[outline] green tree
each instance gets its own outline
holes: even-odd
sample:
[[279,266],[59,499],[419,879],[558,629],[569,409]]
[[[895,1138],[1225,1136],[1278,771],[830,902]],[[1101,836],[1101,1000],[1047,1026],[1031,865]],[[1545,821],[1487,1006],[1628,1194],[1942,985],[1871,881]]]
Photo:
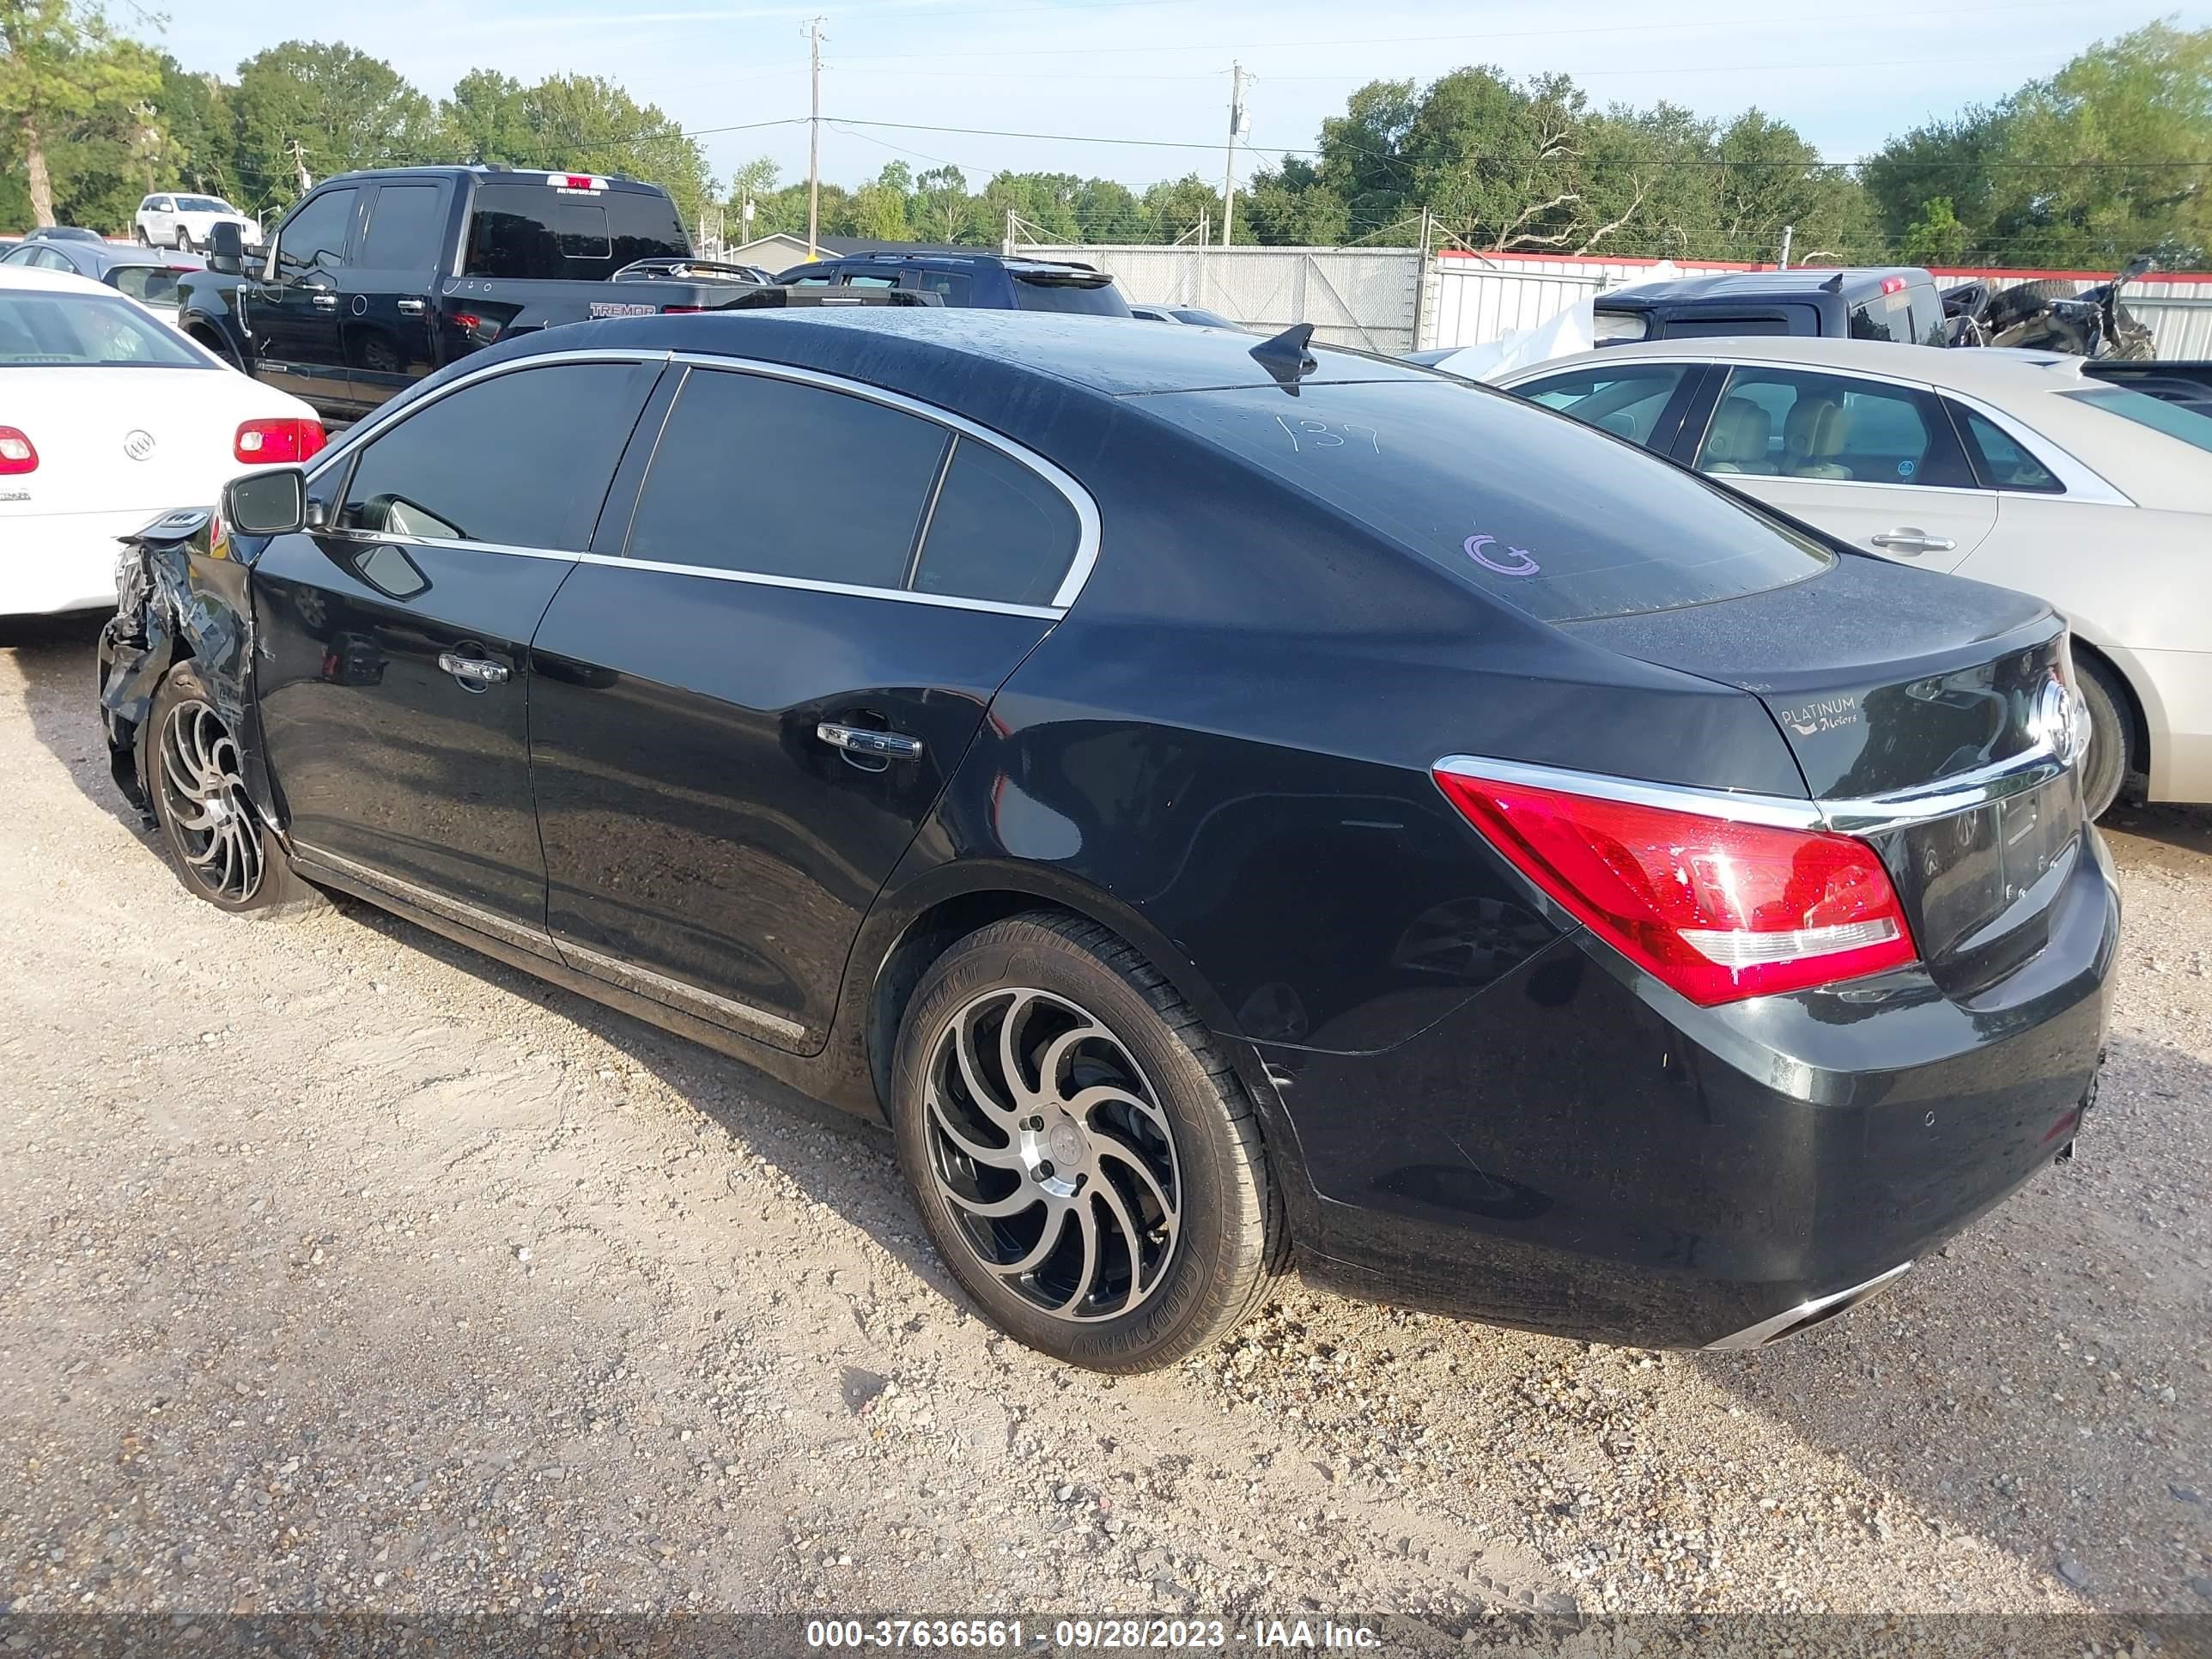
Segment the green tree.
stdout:
[[471,162],[490,162],[513,166],[530,164],[537,146],[525,104],[526,90],[521,82],[496,70],[479,69],[462,77],[441,107],[441,118],[456,159]]
[[1239,204],[1239,216],[1249,221],[1255,240],[1267,245],[1311,246],[1333,246],[1352,240],[1349,231],[1350,212],[1343,198],[1322,179],[1317,167],[1299,156],[1285,156],[1279,167],[1257,170]]
[[236,161],[247,183],[282,205],[296,197],[298,167],[316,179],[355,168],[436,161],[444,149],[431,101],[385,63],[343,44],[290,41],[264,51],[240,65],[237,90],[230,100],[236,116]]
[[1905,262],[1925,265],[1957,265],[1965,259],[1969,237],[1967,228],[1959,220],[1949,197],[1936,197],[1923,204],[1922,214],[1908,227],[1900,252]]
[[22,167],[27,210],[36,224],[57,222],[52,146],[68,137],[74,125],[98,114],[118,118],[133,105],[156,95],[161,83],[157,60],[142,48],[115,41],[100,9],[71,0],[0,0],[0,121]]
[[[173,182],[191,190],[244,203],[258,193],[242,189],[234,161],[234,118],[223,83],[216,76],[191,73],[166,53],[160,59],[161,88],[156,95],[159,119],[168,143],[162,157]],[[148,191],[161,187],[164,179],[149,180]]]

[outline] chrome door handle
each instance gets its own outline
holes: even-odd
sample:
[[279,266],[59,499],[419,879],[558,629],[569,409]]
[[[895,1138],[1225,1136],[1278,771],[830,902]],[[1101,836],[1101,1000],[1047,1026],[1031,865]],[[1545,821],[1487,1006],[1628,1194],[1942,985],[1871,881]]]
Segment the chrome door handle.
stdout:
[[1955,549],[1956,542],[1953,538],[1931,534],[1915,527],[1899,527],[1873,535],[1869,539],[1876,546],[1909,554],[1949,551]]
[[337,295],[325,290],[311,290],[311,304],[319,309],[334,309],[337,304]]
[[453,652],[441,653],[437,659],[439,668],[471,689],[479,690],[487,685],[502,684],[509,680],[511,670],[506,665],[496,662],[463,656]]
[[426,303],[422,299],[404,297],[398,300],[397,307],[400,313],[410,315],[422,314],[426,309]]
[[900,733],[824,722],[817,725],[816,734],[820,740],[849,754],[868,758],[904,761],[919,760],[926,750],[922,739]]

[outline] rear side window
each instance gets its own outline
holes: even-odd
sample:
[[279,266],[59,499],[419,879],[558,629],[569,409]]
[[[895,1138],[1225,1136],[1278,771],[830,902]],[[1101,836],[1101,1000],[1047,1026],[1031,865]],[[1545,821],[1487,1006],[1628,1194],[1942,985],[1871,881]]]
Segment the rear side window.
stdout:
[[1736,337],[1755,336],[1783,336],[1796,332],[1817,332],[1814,329],[1793,330],[1788,319],[1776,314],[1743,317],[1677,317],[1666,319],[1660,337],[1669,339],[1703,337]]
[[1010,270],[1016,307],[1023,310],[1124,317],[1130,315],[1127,302],[1109,279],[1102,280],[1085,275],[1073,278]]
[[1679,363],[1583,369],[1516,389],[1532,402],[1647,447],[1662,415],[1691,368]]
[[363,234],[360,265],[377,270],[427,270],[437,264],[439,235],[444,221],[440,210],[443,191],[436,185],[386,185],[381,186],[372,201],[368,222]]
[[165,267],[150,265],[120,265],[112,271],[112,284],[126,296],[148,305],[173,306],[177,301],[178,273]]
[[1274,387],[1164,394],[1131,402],[1543,621],[1565,621],[1644,612],[1741,596],[1812,576],[1828,568],[1832,556],[1735,498],[1656,459],[1628,452],[1590,430],[1503,394],[1437,379],[1358,384],[1302,384],[1295,403]]
[[965,307],[970,303],[973,280],[966,273],[923,269],[915,274],[915,286],[923,291],[939,294],[946,307]]
[[575,192],[538,184],[493,183],[479,185],[471,208],[464,274],[471,276],[544,280],[598,280],[642,258],[690,258],[689,240],[669,198],[656,191],[620,190]]
[[366,533],[562,550],[586,548],[617,463],[659,367],[627,363],[556,364],[497,375],[439,398],[368,443],[357,461],[337,519],[341,528]]
[[937,424],[860,398],[773,377],[695,368],[685,380],[659,441],[636,507],[626,551],[632,558],[847,585],[896,589],[903,586],[921,518],[950,435]]
[[1076,512],[1060,491],[1030,468],[991,446],[963,435],[958,443],[930,516],[913,587],[921,592],[1026,605],[1050,603],[1074,556],[1081,532]]
[[1983,481],[1992,489],[2063,494],[2063,485],[2043,464],[1996,423],[1978,412],[1954,403],[1948,405],[1975,453]]

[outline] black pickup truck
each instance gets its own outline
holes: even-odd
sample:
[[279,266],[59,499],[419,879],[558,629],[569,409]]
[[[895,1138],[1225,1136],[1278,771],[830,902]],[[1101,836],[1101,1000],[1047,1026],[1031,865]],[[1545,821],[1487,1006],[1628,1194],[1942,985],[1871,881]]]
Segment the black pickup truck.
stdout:
[[696,260],[674,203],[661,187],[626,179],[481,167],[382,168],[335,176],[317,185],[282,220],[264,248],[239,247],[235,226],[215,242],[208,268],[179,283],[179,325],[194,337],[258,379],[306,398],[334,423],[355,419],[454,358],[521,331],[597,317],[708,310],[795,299],[736,267]]

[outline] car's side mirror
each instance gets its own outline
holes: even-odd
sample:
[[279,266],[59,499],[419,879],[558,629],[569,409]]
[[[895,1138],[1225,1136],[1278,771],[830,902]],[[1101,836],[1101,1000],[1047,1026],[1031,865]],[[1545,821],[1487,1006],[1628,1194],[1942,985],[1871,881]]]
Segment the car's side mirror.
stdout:
[[222,221],[213,226],[210,232],[207,263],[209,268],[219,273],[236,275],[242,271],[244,247],[240,228],[234,222]]
[[306,509],[305,474],[299,467],[286,467],[248,474],[234,480],[225,489],[222,504],[222,520],[235,532],[255,536],[270,536],[297,532],[304,527]]

